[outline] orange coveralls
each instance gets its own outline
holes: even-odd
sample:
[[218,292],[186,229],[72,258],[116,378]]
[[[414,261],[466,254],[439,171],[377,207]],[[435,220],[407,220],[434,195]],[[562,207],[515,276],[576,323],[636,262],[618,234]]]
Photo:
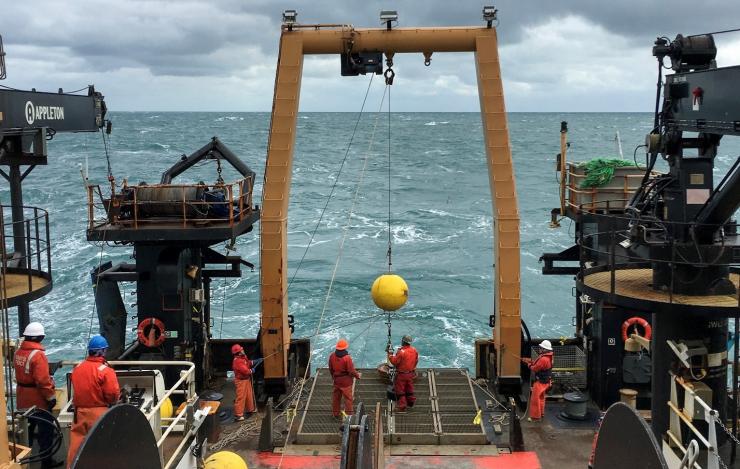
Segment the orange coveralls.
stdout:
[[341,403],[342,397],[344,400],[344,410],[347,415],[353,415],[353,389],[354,377],[359,379],[360,375],[355,369],[352,358],[346,350],[336,350],[330,354],[328,364],[330,373],[333,379],[332,406],[332,414],[336,417],[340,416]]
[[38,409],[47,410],[49,401],[55,398],[55,387],[49,372],[48,360],[44,352],[44,348],[40,343],[24,340],[15,355],[14,363],[17,385],[17,408],[26,409],[35,405]]
[[234,413],[235,417],[242,417],[244,412],[251,413],[256,411],[252,378],[252,363],[243,353],[235,356],[232,363],[232,367],[235,377],[235,386],[236,390],[235,394]]
[[76,366],[71,375],[71,381],[73,392],[73,402],[75,410],[75,418],[70,431],[70,443],[67,458],[67,467],[70,467],[87,434],[99,418],[114,404],[118,401],[120,393],[118,381],[114,370],[108,366],[103,357],[93,357],[89,356],[86,360]]
[[[24,340],[14,356],[14,366],[17,385],[16,391],[17,397],[17,405],[19,409],[28,409],[34,406],[42,410],[49,410],[50,401],[55,398],[55,388],[53,380],[49,373],[49,367],[48,360],[44,352],[44,347],[39,343],[28,340]],[[33,420],[29,420],[29,442],[32,447],[34,438],[38,442],[40,451],[44,451],[53,445],[53,436],[52,423],[46,424]],[[47,414],[38,412],[34,416],[47,420],[51,417]],[[45,459],[43,464],[52,463],[52,455]]]
[[394,391],[397,397],[397,411],[404,411],[407,407],[413,407],[416,400],[414,393],[414,388],[413,381],[415,377],[415,372],[418,362],[418,352],[413,346],[405,344],[396,352],[395,356],[388,355],[389,360],[396,368],[396,374],[394,386]]
[[530,419],[541,419],[544,415],[546,398],[545,394],[551,383],[551,372],[553,361],[553,352],[549,351],[538,356],[535,360],[528,364],[530,370],[535,373],[535,380],[532,386],[531,392],[530,409]]

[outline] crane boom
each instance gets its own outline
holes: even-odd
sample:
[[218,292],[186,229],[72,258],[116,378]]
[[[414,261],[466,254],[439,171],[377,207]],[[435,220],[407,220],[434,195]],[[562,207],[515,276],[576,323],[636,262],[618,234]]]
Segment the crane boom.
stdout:
[[61,92],[57,93],[0,89],[0,136],[9,133],[13,130],[46,127],[50,128],[57,132],[93,132],[99,130],[103,125],[106,109],[102,94],[90,86],[87,95],[68,94]]
[[[13,248],[11,260],[21,266],[29,254],[26,247],[27,235],[24,225],[24,208],[22,192],[22,181],[37,165],[47,165],[47,140],[51,138],[58,132],[96,132],[105,125],[106,106],[103,95],[95,90],[94,86],[89,85],[87,95],[64,93],[61,88],[57,93],[18,90],[6,87],[0,89],[0,166],[8,166],[7,172],[0,168],[0,175],[9,182],[10,190],[10,206],[12,214]],[[18,324],[20,333],[30,321],[29,307],[27,302],[22,302],[18,307]],[[5,78],[4,53],[0,36],[0,80]],[[21,172],[21,166],[27,166],[26,170]]]

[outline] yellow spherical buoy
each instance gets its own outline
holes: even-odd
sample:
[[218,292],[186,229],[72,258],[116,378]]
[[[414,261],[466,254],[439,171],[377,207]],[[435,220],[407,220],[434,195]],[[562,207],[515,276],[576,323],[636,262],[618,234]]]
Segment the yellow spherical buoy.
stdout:
[[402,277],[394,274],[385,274],[378,277],[374,282],[372,286],[371,292],[374,303],[380,308],[386,311],[394,311],[399,309],[407,302],[409,292],[407,284]]
[[227,451],[220,451],[209,456],[204,462],[204,469],[248,469],[248,466],[242,458],[235,453]]
[[160,415],[162,419],[170,418],[173,416],[173,412],[174,410],[173,405],[170,399],[166,398],[162,404],[160,408]]

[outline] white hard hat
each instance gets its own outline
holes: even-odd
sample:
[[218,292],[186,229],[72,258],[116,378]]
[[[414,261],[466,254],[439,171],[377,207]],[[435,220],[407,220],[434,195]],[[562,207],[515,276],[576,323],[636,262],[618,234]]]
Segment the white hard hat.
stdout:
[[544,340],[538,345],[542,348],[549,351],[552,351],[552,346],[550,341],[548,340]]
[[44,328],[42,324],[38,322],[30,322],[24,330],[23,335],[29,337],[44,336],[45,334]]

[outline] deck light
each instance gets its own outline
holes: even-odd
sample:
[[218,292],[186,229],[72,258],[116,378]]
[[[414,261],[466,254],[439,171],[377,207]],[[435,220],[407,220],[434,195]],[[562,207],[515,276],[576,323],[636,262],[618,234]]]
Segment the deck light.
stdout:
[[284,10],[282,15],[282,19],[283,25],[288,26],[288,30],[292,30],[292,26],[297,22],[297,11],[291,9],[289,10]]
[[493,6],[484,6],[482,12],[483,18],[487,23],[487,28],[492,28],[493,21],[497,21],[497,9]]
[[380,15],[380,20],[381,24],[386,24],[388,30],[392,30],[392,23],[397,22],[398,20],[398,16],[397,11],[393,10],[381,10]]

